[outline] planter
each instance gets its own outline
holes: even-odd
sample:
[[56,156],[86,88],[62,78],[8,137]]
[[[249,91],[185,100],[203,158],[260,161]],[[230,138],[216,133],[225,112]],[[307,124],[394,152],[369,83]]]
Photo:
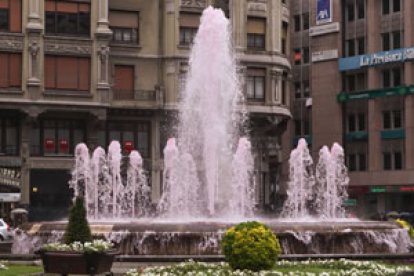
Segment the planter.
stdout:
[[110,272],[114,258],[118,254],[116,251],[96,252],[89,253],[68,251],[40,251],[38,252],[41,256],[45,273],[54,273],[63,275],[74,274],[87,274],[92,275],[106,273]]

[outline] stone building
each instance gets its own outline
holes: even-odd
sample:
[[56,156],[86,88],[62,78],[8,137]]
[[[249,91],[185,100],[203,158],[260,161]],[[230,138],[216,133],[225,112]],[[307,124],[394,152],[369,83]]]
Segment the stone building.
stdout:
[[414,17],[414,2],[410,0],[313,0],[309,1],[293,0],[291,4],[292,72],[293,76],[292,107],[292,120],[284,137],[284,156],[288,156],[289,145],[294,146],[299,137],[304,137],[310,145],[315,160],[318,156],[318,152],[321,146],[339,142],[344,146],[350,178],[350,200],[344,203],[361,216],[369,218],[391,211],[414,211],[411,203],[414,199],[414,139],[413,103],[414,65],[413,61],[414,31],[412,24]]
[[70,198],[67,183],[73,163],[73,151],[77,143],[84,142],[92,149],[98,146],[106,148],[111,140],[119,140],[125,154],[137,148],[144,157],[150,180],[153,201],[157,202],[161,193],[162,149],[171,132],[172,116],[176,111],[180,91],[188,66],[188,58],[192,39],[196,32],[202,10],[209,5],[221,7],[232,22],[234,47],[239,61],[239,71],[244,81],[247,106],[251,116],[251,134],[256,152],[256,175],[259,185],[257,196],[263,209],[272,205],[280,168],[281,135],[290,116],[288,85],[290,77],[290,64],[287,58],[289,46],[289,10],[284,0],[103,0],[96,1],[79,0],[0,0],[0,216],[7,216],[11,208],[20,205],[28,207],[31,220],[60,218],[65,214]]

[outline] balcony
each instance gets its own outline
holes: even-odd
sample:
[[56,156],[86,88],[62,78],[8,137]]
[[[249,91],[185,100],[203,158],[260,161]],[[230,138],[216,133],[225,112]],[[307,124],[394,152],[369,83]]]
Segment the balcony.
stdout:
[[125,101],[129,100],[140,101],[156,101],[157,99],[157,95],[156,91],[152,90],[130,90],[114,89],[112,95],[113,93],[113,100],[116,101]]

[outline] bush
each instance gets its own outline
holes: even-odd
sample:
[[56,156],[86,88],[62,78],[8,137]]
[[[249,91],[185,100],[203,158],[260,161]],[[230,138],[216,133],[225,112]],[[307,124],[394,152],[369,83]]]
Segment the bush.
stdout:
[[273,267],[281,251],[279,241],[273,232],[265,225],[255,221],[237,224],[237,226],[229,228],[225,233],[222,242],[222,249],[226,259],[232,269],[247,269],[253,271],[267,270]]
[[404,228],[408,230],[408,233],[411,239],[414,240],[414,228],[406,221],[401,219],[398,219],[397,218],[396,223],[400,225],[400,227]]
[[92,239],[91,231],[86,217],[86,210],[84,206],[84,201],[82,197],[76,197],[75,205],[71,208],[69,217],[69,221],[65,232],[64,239],[66,244],[70,244],[75,242],[79,242],[83,243],[91,241]]

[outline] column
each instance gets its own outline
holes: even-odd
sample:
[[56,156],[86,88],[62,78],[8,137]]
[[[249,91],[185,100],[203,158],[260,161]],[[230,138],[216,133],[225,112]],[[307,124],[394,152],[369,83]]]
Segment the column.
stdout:
[[21,193],[21,198],[20,203],[24,208],[30,204],[30,168],[29,164],[30,154],[30,133],[36,120],[37,116],[36,110],[28,115],[23,119],[21,131],[21,142],[20,153],[22,162],[21,165],[21,185],[20,189]]
[[40,13],[40,0],[30,0],[29,2],[28,0],[29,6],[29,11],[28,22],[26,28],[29,30],[36,31],[40,32],[43,28],[43,26],[41,22]]
[[151,177],[151,181],[152,185],[151,190],[151,198],[153,203],[158,203],[161,195],[161,173],[163,165],[163,160],[159,157],[161,156],[160,147],[160,118],[156,115],[151,122],[151,134],[152,138],[151,149],[151,171],[152,169]]
[[273,68],[271,71],[271,96],[270,103],[273,104],[281,104],[281,90],[282,80],[281,82],[282,75],[282,71],[281,69]]
[[99,56],[98,63],[98,87],[103,88],[108,88],[109,86],[109,82],[108,78],[109,72],[109,59],[110,47],[105,44],[101,44],[99,48],[98,49],[98,58]]
[[40,43],[38,38],[33,37],[32,36],[28,46],[29,56],[29,64],[28,68],[29,72],[28,79],[28,85],[31,86],[40,86],[39,73],[39,61],[38,59],[40,47],[39,44]]
[[99,0],[98,3],[98,19],[96,33],[103,34],[107,34],[112,35],[112,33],[110,29],[109,30],[108,11],[109,11],[108,0]]

